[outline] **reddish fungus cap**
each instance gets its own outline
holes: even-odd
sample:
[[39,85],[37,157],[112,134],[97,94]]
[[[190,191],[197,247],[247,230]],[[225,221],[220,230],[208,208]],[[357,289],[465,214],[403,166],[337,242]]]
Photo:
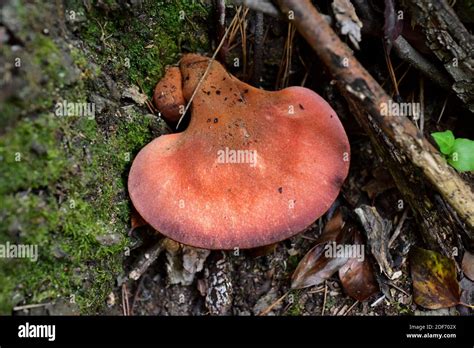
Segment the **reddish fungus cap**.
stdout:
[[180,107],[183,111],[186,103],[183,96],[181,76],[180,69],[177,67],[172,67],[166,70],[165,78],[161,79],[155,88],[153,98],[154,103],[169,123],[177,123],[180,118]]
[[[186,130],[180,133],[160,136],[144,147],[135,158],[130,172],[128,186],[131,199],[136,209],[146,221],[161,233],[179,242],[200,248],[215,249],[254,248],[284,240],[302,231],[327,211],[337,196],[348,173],[350,148],[346,134],[335,112],[325,100],[311,90],[300,87],[291,87],[275,92],[260,90],[242,82],[230,74],[217,62],[213,62],[206,78],[195,95],[191,108],[191,121]],[[188,53],[179,63],[185,101],[189,100],[209,62],[208,58]]]

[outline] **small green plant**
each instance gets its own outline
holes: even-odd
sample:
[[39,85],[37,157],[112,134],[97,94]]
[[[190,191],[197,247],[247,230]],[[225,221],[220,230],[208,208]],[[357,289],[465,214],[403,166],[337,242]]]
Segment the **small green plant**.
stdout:
[[441,152],[446,158],[449,164],[459,171],[461,172],[470,171],[474,171],[474,141],[472,140],[461,138],[455,138],[451,130],[446,130],[448,131],[431,133]]

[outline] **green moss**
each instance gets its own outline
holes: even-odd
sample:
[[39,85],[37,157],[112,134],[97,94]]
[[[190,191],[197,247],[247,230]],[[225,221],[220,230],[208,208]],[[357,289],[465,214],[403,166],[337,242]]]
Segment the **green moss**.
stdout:
[[9,133],[4,137],[0,139],[0,155],[2,159],[2,170],[0,173],[0,195],[21,190],[31,189],[33,190],[50,185],[58,180],[68,161],[61,156],[60,150],[56,145],[55,133],[58,134],[58,130],[57,125],[52,116],[46,115],[36,121],[26,120],[16,127],[14,132]]
[[[131,111],[131,118],[118,121],[116,132],[105,137],[98,129],[95,121],[84,118],[59,118],[50,114],[44,114],[34,121],[27,119],[20,122],[13,132],[0,138],[1,154],[4,159],[1,163],[0,210],[2,221],[0,228],[0,242],[11,240],[11,226],[19,226],[21,231],[19,243],[39,245],[40,260],[32,266],[28,260],[13,260],[0,268],[1,276],[7,283],[0,289],[0,309],[3,313],[7,311],[5,304],[11,303],[11,292],[13,288],[28,289],[27,303],[34,303],[53,298],[74,296],[84,313],[92,313],[102,308],[105,296],[111,291],[115,277],[122,271],[122,252],[129,242],[126,236],[130,211],[126,191],[124,175],[128,170],[134,155],[152,138],[149,127],[153,120]],[[98,236],[119,235],[119,241],[112,245],[100,245]],[[45,154],[37,155],[32,151],[32,143],[40,144]],[[16,153],[21,153],[21,162],[14,161]],[[84,155],[83,147],[86,143],[89,155]],[[57,258],[58,251],[66,256]],[[89,286],[83,287],[86,280]]]
[[11,125],[22,116],[34,112],[39,112],[51,110],[53,105],[54,100],[58,98],[58,88],[63,88],[66,82],[70,77],[65,67],[64,56],[51,38],[32,34],[32,40],[26,42],[24,49],[20,54],[11,51],[10,47],[6,45],[1,48],[1,53],[5,58],[6,61],[14,62],[20,64],[12,69],[13,74],[19,74],[25,85],[18,94],[16,94],[1,103],[0,112],[2,116],[0,119],[0,127],[5,128]]
[[286,315],[293,316],[300,316],[302,313],[302,308],[300,302],[301,291],[299,290],[294,290],[288,295],[288,299],[291,299],[291,305],[288,310],[287,309]]
[[117,5],[111,8],[119,8],[106,15],[95,8],[91,10],[87,24],[82,29],[81,34],[91,48],[101,47],[102,51],[98,55],[99,60],[104,64],[110,65],[116,75],[127,75],[128,82],[141,86],[147,94],[151,95],[152,89],[163,73],[165,66],[177,62],[179,55],[182,51],[193,51],[206,50],[208,45],[206,32],[202,29],[208,16],[208,9],[198,1],[184,0],[176,0],[172,1],[145,1],[140,11],[140,15],[131,15],[128,9],[120,9]]

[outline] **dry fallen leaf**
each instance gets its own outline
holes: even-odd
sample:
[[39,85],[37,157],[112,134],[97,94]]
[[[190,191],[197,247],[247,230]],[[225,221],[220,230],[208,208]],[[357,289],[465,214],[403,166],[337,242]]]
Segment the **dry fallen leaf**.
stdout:
[[323,233],[322,234],[319,239],[321,242],[329,240],[335,240],[337,236],[338,235],[345,224],[345,220],[344,216],[343,211],[342,209],[337,209],[337,210],[329,220],[324,227]]
[[[347,263],[340,268],[339,275],[342,285],[346,293],[350,296],[361,302],[362,302],[379,291],[378,283],[377,283],[371,263],[367,258],[360,260],[356,258],[350,258]],[[358,231],[355,231],[354,238],[354,245],[363,245],[362,237]]]
[[415,248],[410,254],[410,258],[411,274],[413,282],[413,294],[415,303],[425,308],[432,309],[447,308],[459,304],[460,298],[460,288],[456,276],[456,270],[454,261],[436,252],[419,248]]
[[348,240],[349,234],[347,229],[342,228],[344,225],[344,219],[341,210],[338,210],[326,225],[322,235],[318,238],[317,243],[301,260],[292,276],[292,281],[291,288],[298,289],[320,284],[330,277],[342,266],[347,262],[348,257],[326,257],[326,250],[327,246],[333,243],[342,244]]
[[467,251],[466,251],[463,257],[462,264],[462,268],[465,275],[467,277],[471,280],[474,281],[474,254],[472,254]]
[[327,243],[323,243],[315,246],[306,254],[300,262],[292,277],[292,282],[291,287],[294,289],[300,289],[321,284],[323,282],[329,278],[342,266],[347,262],[348,258],[344,257],[331,257],[329,258],[324,255]]

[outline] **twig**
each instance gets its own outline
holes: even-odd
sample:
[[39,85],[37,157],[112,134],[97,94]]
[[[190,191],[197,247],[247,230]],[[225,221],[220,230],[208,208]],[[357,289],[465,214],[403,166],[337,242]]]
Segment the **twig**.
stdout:
[[408,208],[406,208],[403,213],[402,216],[399,221],[395,230],[388,243],[388,247],[390,250],[391,246],[399,235],[403,226],[403,224],[407,217],[408,212]]
[[298,57],[301,63],[305,69],[305,74],[300,84],[300,86],[304,87],[305,84],[308,77],[310,73],[310,69],[307,66],[300,54],[298,52]]
[[105,32],[108,22],[104,22],[106,23],[102,26],[102,24],[96,19],[95,19],[101,30],[101,36],[99,40],[107,47],[111,47],[110,46],[107,42],[108,39],[113,36],[113,33],[107,36]]
[[425,58],[417,51],[400,35],[393,43],[393,46],[399,57],[404,60],[417,69],[422,73],[428,78],[439,86],[446,90],[450,90],[451,85],[448,78],[445,73],[441,71],[432,63]]
[[423,134],[424,134],[424,79],[422,76],[420,79],[420,97],[419,95],[420,101],[420,111],[419,109],[420,114],[417,116],[419,116],[420,126],[419,125],[420,133]]
[[325,313],[325,309],[327,297],[327,292],[328,288],[327,285],[327,281],[325,281],[324,286],[324,296],[323,300],[322,311],[321,315],[324,315]]
[[409,71],[411,67],[410,64],[407,69],[402,75],[398,81],[398,83],[399,87],[402,81]]
[[[228,47],[228,51],[231,51],[238,46],[239,46],[239,43],[241,46],[241,43],[237,42]],[[254,36],[254,34],[251,34],[247,36],[247,40],[248,38],[249,40],[253,38]]]
[[138,283],[137,288],[133,297],[131,305],[130,314],[133,315],[134,310],[136,301],[140,292],[143,282],[145,277],[141,277],[139,282]]
[[[145,104],[148,108],[151,113],[151,114],[156,115],[155,111],[154,110],[153,105],[148,98],[145,100]],[[146,94],[140,82],[137,80],[136,82],[138,85],[141,91],[141,93],[146,95]]]
[[372,308],[376,306],[382,301],[384,300],[386,296],[384,295],[383,295],[375,301],[370,305]]
[[325,291],[325,287],[323,286],[309,291],[308,290],[308,294],[312,294],[321,292]]
[[246,20],[246,16],[248,12],[248,9],[245,9],[244,13],[242,17],[243,18],[239,18],[239,27],[241,38],[242,51],[243,63],[243,73],[244,79],[246,79],[247,73],[247,44],[246,27],[247,29]]
[[399,291],[405,295],[409,297],[411,295],[409,294],[401,288],[390,282],[387,282],[385,283]]
[[292,48],[292,44],[294,36],[296,29],[293,24],[290,22],[288,22],[287,37],[285,42],[284,53],[283,53],[277,78],[277,83],[276,88],[283,88],[288,86],[289,74],[291,70],[292,53],[293,49]]
[[306,239],[312,241],[317,241],[317,239],[309,236],[301,235],[301,238]]
[[219,44],[209,62],[207,67],[199,81],[185,108],[183,113],[180,118],[177,124],[176,128],[177,130],[179,126],[184,117],[201,85],[208,73],[220,49],[224,43],[227,36],[233,24],[236,21],[237,17],[235,15],[231,23],[231,24],[224,34]]
[[228,36],[228,46],[231,46],[235,39],[239,30],[239,23],[240,13],[242,10],[242,6],[238,7],[237,6],[236,12],[233,19],[237,18],[235,21],[233,20],[229,26],[230,30],[230,32]]
[[398,99],[400,96],[399,90],[398,88],[397,81],[393,67],[390,57],[389,52],[388,54],[386,45],[383,45],[384,50],[384,54],[386,62],[390,77],[391,78],[395,93],[396,98]]
[[27,305],[17,306],[13,307],[13,311],[18,311],[27,309],[38,308],[50,305],[53,303],[49,302],[46,302],[48,303],[35,304],[31,304]]
[[352,306],[342,315],[345,316],[360,302],[356,300]]
[[447,96],[443,104],[442,109],[438,118],[437,123],[439,123],[440,122],[444,112],[446,106],[447,104],[448,98]]
[[125,316],[129,316],[130,314],[130,310],[128,296],[128,292],[127,288],[126,283],[123,283],[122,286],[122,303],[123,315]]
[[166,239],[162,239],[146,251],[138,261],[129,274],[129,278],[136,281],[143,275],[150,266],[158,257],[163,249],[163,241]]
[[259,316],[264,316],[268,314],[273,308],[283,301],[284,298],[289,294],[291,290],[288,291],[278,299],[270,305],[264,310],[257,315]]

